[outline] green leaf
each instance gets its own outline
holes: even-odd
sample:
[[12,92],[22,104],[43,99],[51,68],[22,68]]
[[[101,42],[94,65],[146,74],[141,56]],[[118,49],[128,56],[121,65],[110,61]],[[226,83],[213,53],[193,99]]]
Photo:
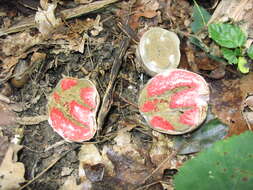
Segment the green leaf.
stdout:
[[244,73],[248,73],[249,71],[249,67],[247,65],[247,60],[243,57],[239,57],[238,60],[238,68],[240,72]]
[[174,181],[176,190],[187,190],[191,189],[196,190],[211,190],[215,189],[220,190],[228,190],[232,189],[237,190],[249,190],[253,189],[253,147],[252,149],[253,134],[250,130],[238,136],[234,136],[225,140],[217,142],[211,147],[200,153],[193,159],[188,161],[180,168],[178,173],[175,177]]
[[226,24],[221,23],[217,24],[209,24],[208,27],[209,36],[217,43],[221,46],[223,47],[232,48],[242,47],[245,44],[246,40],[246,36],[242,30],[237,26],[230,24]]
[[253,45],[252,45],[248,48],[247,52],[248,56],[252,59],[253,59]]
[[196,33],[202,29],[206,24],[209,20],[211,16],[205,9],[200,6],[199,7],[196,3],[193,8],[193,13],[192,18],[193,16],[193,21],[191,25],[191,30],[192,28],[193,33]]
[[222,139],[227,135],[228,131],[228,127],[217,119],[212,119],[205,124],[199,129],[197,131],[193,132],[191,137],[189,138],[184,138],[181,136],[175,137],[175,147],[176,149],[180,148],[179,154],[186,154],[195,153],[207,148],[211,147],[215,142]]
[[229,64],[237,64],[238,62],[238,58],[237,60],[236,54],[237,54],[235,50],[233,50],[226,48],[221,48],[222,53],[225,59],[227,59]]

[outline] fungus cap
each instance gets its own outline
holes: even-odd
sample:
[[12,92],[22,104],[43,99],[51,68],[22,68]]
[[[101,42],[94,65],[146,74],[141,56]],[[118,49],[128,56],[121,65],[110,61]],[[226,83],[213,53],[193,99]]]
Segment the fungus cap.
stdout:
[[100,101],[98,91],[97,93],[96,87],[90,80],[84,79],[80,79],[68,77],[61,79],[55,88],[48,101],[49,124],[58,134],[66,140],[72,142],[81,142],[89,140],[94,136],[97,130],[96,115]]
[[138,104],[140,112],[143,116],[151,128],[158,131],[165,133],[174,135],[183,134],[191,131],[197,128],[206,118],[209,98],[209,90],[208,85],[204,79],[204,78],[197,74],[186,70],[180,69],[171,69],[159,74],[158,74],[148,81],[148,82],[142,90],[140,94]]
[[177,35],[173,32],[158,27],[154,27],[145,32],[141,38],[138,46],[136,50],[137,59],[142,65],[145,70],[149,75],[153,76],[164,71],[168,69],[172,69],[176,68],[179,64],[181,55],[180,52],[180,41]]

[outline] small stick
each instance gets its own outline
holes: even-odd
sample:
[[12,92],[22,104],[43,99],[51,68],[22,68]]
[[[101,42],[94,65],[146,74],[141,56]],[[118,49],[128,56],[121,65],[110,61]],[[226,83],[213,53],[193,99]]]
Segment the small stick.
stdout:
[[111,107],[112,103],[112,95],[114,91],[114,84],[118,74],[120,68],[122,64],[122,59],[128,47],[130,40],[128,37],[124,37],[120,46],[120,50],[119,53],[114,60],[110,76],[110,80],[105,93],[103,99],[98,115],[97,121],[98,127],[98,135],[101,130],[104,123],[104,121]]

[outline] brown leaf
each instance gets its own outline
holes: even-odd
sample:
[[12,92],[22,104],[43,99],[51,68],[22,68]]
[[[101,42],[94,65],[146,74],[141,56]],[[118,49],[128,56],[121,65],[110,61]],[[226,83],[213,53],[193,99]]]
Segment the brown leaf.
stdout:
[[251,73],[239,79],[231,80],[225,80],[225,79],[217,81],[213,81],[211,84],[211,95],[210,102],[213,113],[217,115],[220,120],[225,123],[230,127],[229,136],[235,134],[239,134],[249,129],[246,122],[241,114],[240,109],[241,111],[241,105],[245,97],[249,94],[253,92],[253,87],[252,83],[253,79],[253,74]]
[[130,17],[129,24],[130,25],[132,29],[137,29],[140,23],[139,22],[140,17],[151,18],[156,17],[158,13],[157,11],[159,7],[159,2],[156,0],[144,1],[146,0],[138,0],[135,5],[135,6],[132,11],[134,14]]
[[5,136],[1,136],[0,139],[0,166],[5,156],[6,152],[8,149],[9,145],[8,138]]
[[17,162],[17,153],[22,147],[23,146],[12,144],[11,143],[0,166],[0,177],[1,175],[0,182],[0,188],[4,190],[11,190],[16,189],[20,187],[20,183],[22,183],[25,181],[24,177],[25,169],[23,163],[19,162]]
[[15,113],[14,113],[9,105],[9,104],[4,103],[0,101],[0,126],[3,126],[12,125],[16,124],[16,120],[17,118]]
[[68,177],[63,186],[61,186],[59,190],[91,190],[92,188],[92,187],[91,183],[87,180],[86,181],[81,183],[82,184],[77,185],[75,177],[71,176],[69,177]]

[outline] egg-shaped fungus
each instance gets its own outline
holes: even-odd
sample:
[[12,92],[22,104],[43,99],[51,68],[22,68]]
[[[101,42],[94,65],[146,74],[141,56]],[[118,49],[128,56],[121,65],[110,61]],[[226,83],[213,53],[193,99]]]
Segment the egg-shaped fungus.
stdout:
[[181,55],[180,52],[180,41],[176,33],[158,27],[154,27],[145,32],[140,39],[136,52],[137,61],[141,63],[141,64],[145,70],[149,75],[153,76],[164,71],[168,69],[172,69],[176,68],[179,64]]

